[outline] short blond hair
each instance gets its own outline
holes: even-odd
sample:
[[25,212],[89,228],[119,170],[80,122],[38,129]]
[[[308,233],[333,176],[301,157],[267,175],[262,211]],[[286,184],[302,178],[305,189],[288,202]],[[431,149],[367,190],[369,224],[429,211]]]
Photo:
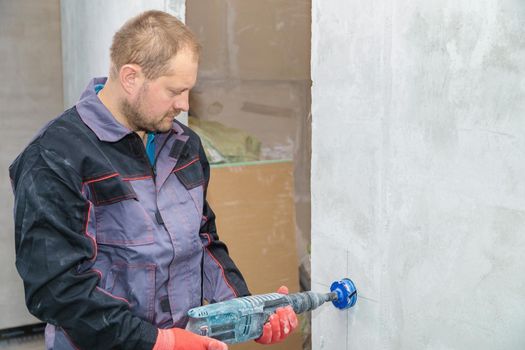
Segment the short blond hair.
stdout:
[[200,46],[194,34],[177,18],[165,12],[155,10],[151,10],[142,13],[130,19],[115,33],[110,50],[111,65],[109,77],[116,78],[121,67],[126,64],[136,64],[140,66],[146,78],[152,80],[164,75],[168,74],[169,62],[181,49],[190,49],[198,60],[200,52]]

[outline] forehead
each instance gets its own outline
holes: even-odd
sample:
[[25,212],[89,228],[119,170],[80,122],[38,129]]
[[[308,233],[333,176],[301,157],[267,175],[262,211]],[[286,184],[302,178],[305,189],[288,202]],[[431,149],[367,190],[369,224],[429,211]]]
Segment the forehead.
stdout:
[[174,84],[183,85],[188,88],[193,86],[196,80],[198,67],[198,59],[195,53],[187,49],[183,49],[174,57],[168,62],[169,68],[167,74],[162,76],[157,79],[160,83],[167,84]]

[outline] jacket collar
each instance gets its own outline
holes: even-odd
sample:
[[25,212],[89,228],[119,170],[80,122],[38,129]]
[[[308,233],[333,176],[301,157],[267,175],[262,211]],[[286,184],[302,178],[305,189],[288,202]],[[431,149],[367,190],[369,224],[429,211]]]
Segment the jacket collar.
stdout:
[[85,89],[76,105],[76,108],[82,120],[96,135],[101,141],[112,142],[118,141],[131,132],[133,132],[118,122],[98,97],[95,91],[95,86],[98,84],[105,84],[107,78],[95,78],[91,80],[86,89]]
[[[82,120],[96,135],[101,141],[110,142],[116,142],[133,132],[126,127],[118,122],[98,97],[95,91],[95,86],[99,84],[105,84],[107,80],[106,76],[92,79],[76,104],[76,108]],[[184,133],[183,128],[174,120],[172,128],[175,134],[180,135]],[[167,135],[168,133],[163,133]]]

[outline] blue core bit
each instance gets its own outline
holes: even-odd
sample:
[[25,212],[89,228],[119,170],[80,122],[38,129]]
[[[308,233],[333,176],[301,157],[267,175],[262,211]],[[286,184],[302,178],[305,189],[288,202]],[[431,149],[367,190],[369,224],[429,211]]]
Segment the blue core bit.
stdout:
[[346,309],[350,308],[356,304],[357,300],[357,290],[353,282],[347,278],[341,279],[343,280],[333,282],[330,288],[331,292],[336,293],[337,295],[337,299],[332,301],[334,306],[340,309]]

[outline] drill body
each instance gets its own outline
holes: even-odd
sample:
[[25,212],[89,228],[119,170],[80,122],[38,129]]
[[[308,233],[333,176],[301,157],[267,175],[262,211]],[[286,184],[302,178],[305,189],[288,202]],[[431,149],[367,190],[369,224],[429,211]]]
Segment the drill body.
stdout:
[[277,293],[273,293],[250,296],[233,299],[226,301],[194,308],[188,312],[189,320],[186,329],[196,334],[211,337],[226,343],[237,343],[259,338],[262,334],[263,326],[277,308],[291,306],[296,314],[315,309],[327,301],[333,301],[337,299],[337,293],[316,293],[311,291],[286,295]]
[[296,314],[298,314],[315,309],[327,301],[331,301],[335,307],[342,310],[350,308],[357,303],[357,290],[353,282],[348,277],[341,280],[332,282],[329,293],[304,292],[285,295],[286,294],[273,293],[256,295],[232,299],[227,301],[211,304],[194,308],[188,311],[189,320],[186,329],[196,334],[213,338],[230,344],[243,342],[259,338],[262,334],[264,325],[277,308],[291,306]]

